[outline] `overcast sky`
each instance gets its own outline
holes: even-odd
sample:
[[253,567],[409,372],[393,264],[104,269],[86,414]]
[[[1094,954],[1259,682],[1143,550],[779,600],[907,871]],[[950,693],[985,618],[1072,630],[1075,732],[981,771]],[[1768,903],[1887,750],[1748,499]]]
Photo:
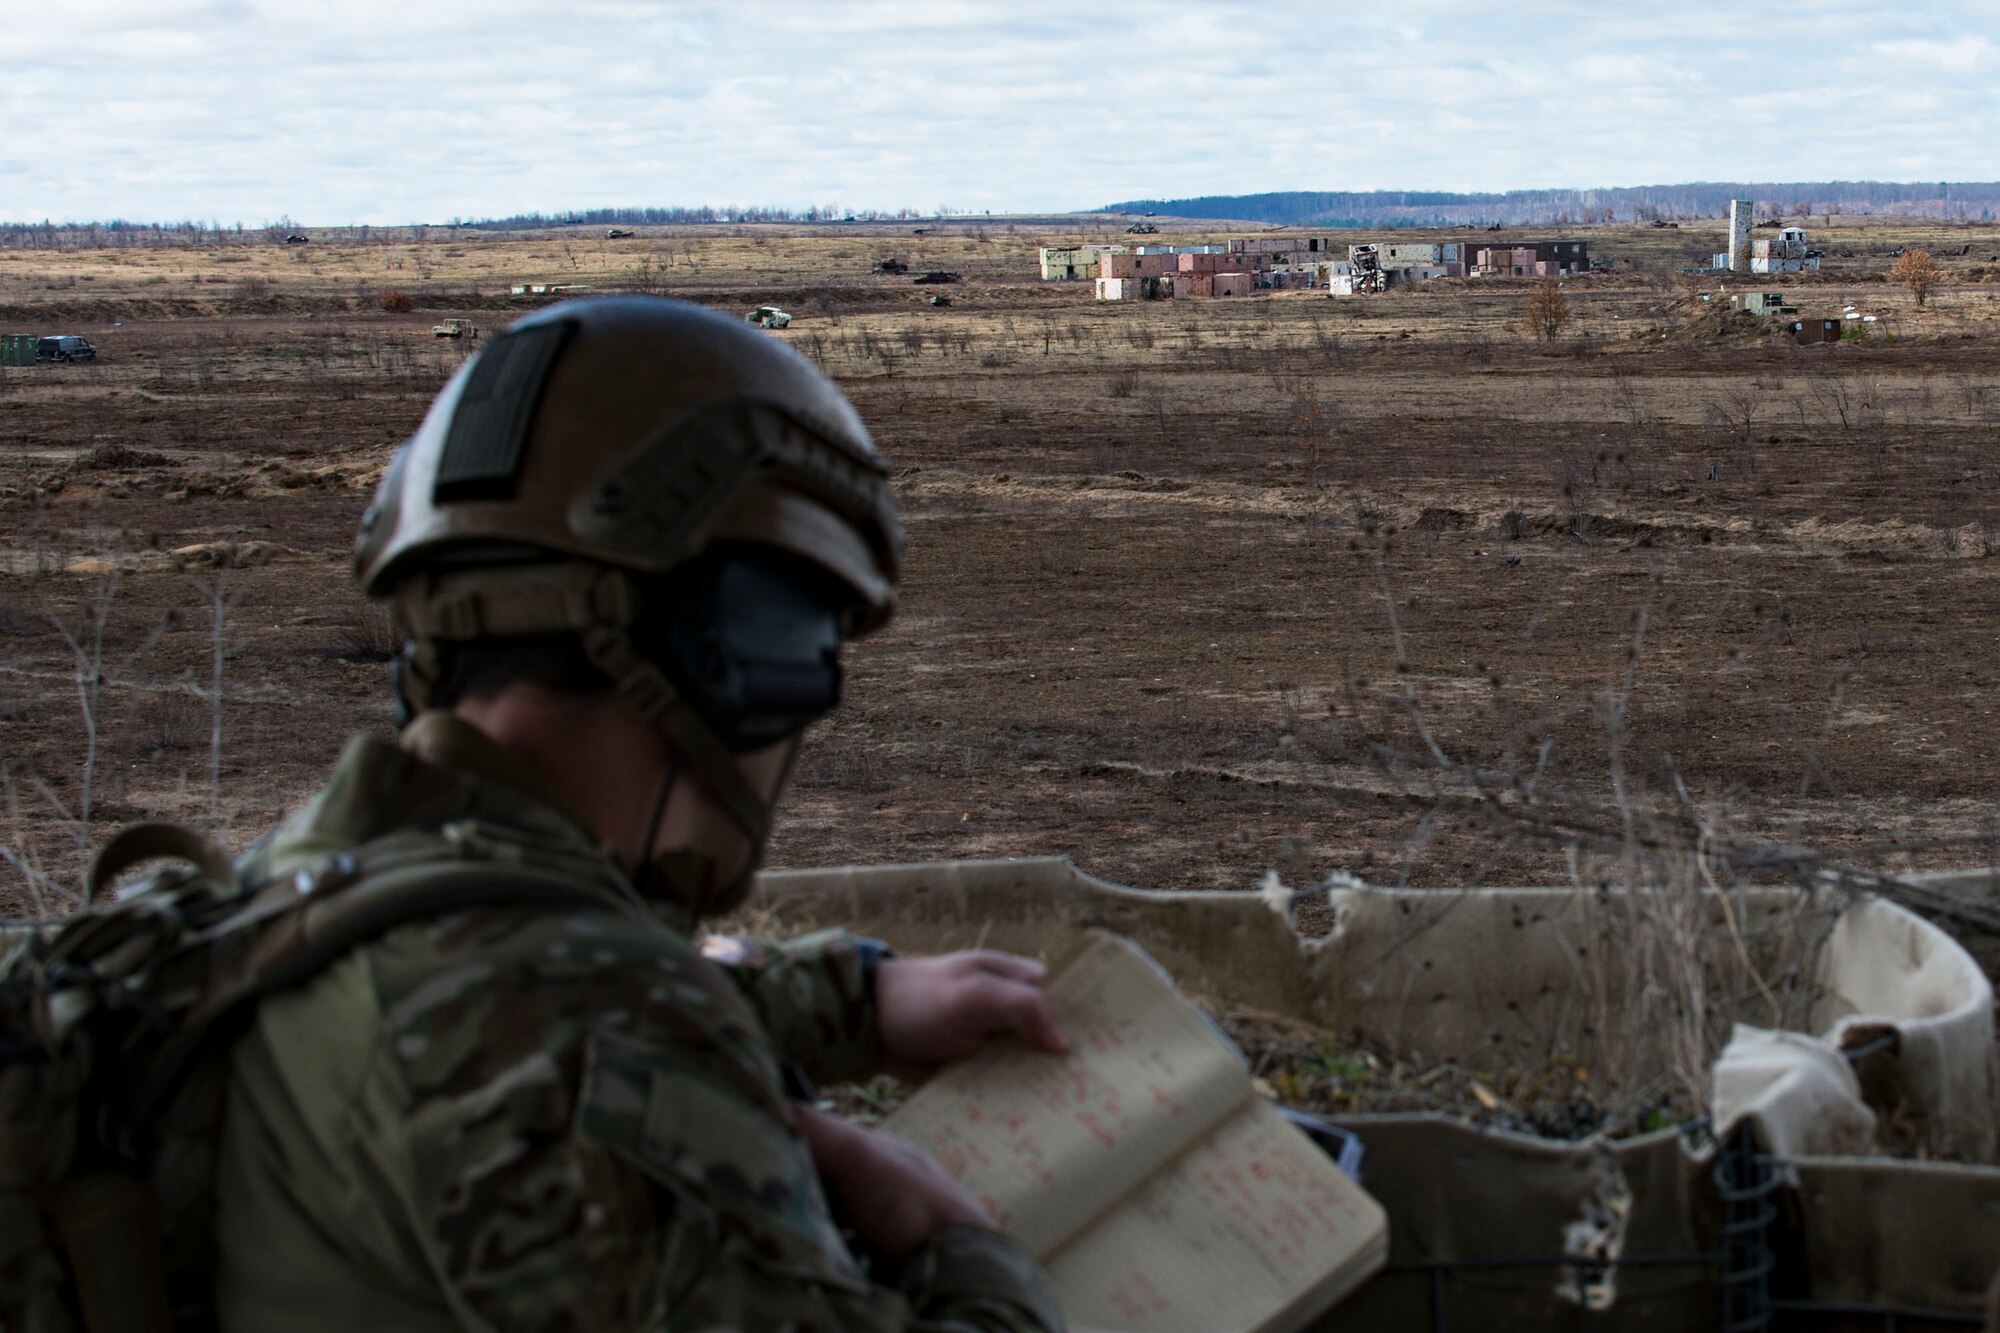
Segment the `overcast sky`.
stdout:
[[1131,198],[1304,190],[1580,187],[1711,180],[2000,179],[2000,0],[1475,5],[1429,0],[1390,5],[954,0],[0,0],[0,221],[110,219],[382,224],[618,205],[834,205],[842,209],[1073,210]]

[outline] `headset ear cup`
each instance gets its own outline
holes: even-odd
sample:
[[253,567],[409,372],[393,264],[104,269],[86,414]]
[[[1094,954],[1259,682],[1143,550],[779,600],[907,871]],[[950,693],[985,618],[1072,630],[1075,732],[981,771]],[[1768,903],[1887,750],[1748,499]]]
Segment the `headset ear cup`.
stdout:
[[641,654],[656,662],[687,705],[733,754],[748,753],[795,735],[838,704],[843,680],[839,661],[845,598],[802,560],[764,548],[725,545],[692,563],[659,589],[633,635]]

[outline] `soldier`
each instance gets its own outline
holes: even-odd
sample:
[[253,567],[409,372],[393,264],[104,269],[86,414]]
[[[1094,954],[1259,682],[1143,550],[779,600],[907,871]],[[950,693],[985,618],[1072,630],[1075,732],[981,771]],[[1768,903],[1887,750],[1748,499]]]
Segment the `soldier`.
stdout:
[[839,645],[889,618],[902,541],[887,480],[859,417],[826,377],[765,333],[680,303],[633,297],[567,302],[521,321],[460,370],[390,467],[358,541],[357,572],[367,595],[388,602],[407,641],[397,669],[401,742],[356,739],[323,792],[252,851],[249,880],[296,876],[301,894],[372,879],[378,892],[490,866],[480,904],[399,924],[294,989],[265,999],[231,1055],[215,1192],[219,1318],[226,1329],[1057,1329],[1062,1322],[1044,1277],[950,1176],[916,1151],[812,1108],[798,1083],[891,1069],[916,1076],[1002,1032],[1059,1051],[1034,961],[986,951],[910,961],[836,931],[784,946],[695,941],[698,921],[742,902],[803,729],[839,701]]

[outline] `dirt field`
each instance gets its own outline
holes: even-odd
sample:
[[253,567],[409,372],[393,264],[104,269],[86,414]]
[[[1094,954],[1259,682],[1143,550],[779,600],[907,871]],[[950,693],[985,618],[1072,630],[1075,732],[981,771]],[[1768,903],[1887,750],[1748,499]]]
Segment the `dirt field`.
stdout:
[[[151,816],[216,823],[239,845],[312,789],[351,731],[386,728],[387,623],[350,591],[348,543],[379,469],[469,347],[430,336],[447,315],[492,328],[555,297],[509,294],[516,282],[667,292],[737,312],[773,300],[799,315],[783,337],[843,383],[893,464],[912,539],[902,616],[852,655],[850,706],[815,735],[771,851],[780,866],[1060,852],[1100,876],[1157,887],[1250,887],[1271,867],[1298,885],[1337,869],[1420,884],[1551,882],[1567,876],[1560,853],[1444,816],[1421,789],[1370,760],[1366,741],[1424,750],[1424,729],[1450,757],[1600,795],[1608,790],[1606,691],[1632,679],[1620,765],[1643,800],[1681,779],[1714,821],[1897,866],[1988,862],[2000,720],[2000,460],[2000,269],[2000,228],[1811,218],[1828,271],[1809,281],[1674,275],[1722,245],[1722,224],[1577,231],[1615,271],[1564,286],[1575,320],[1554,344],[1514,327],[1530,288],[1512,281],[1440,282],[1411,294],[1335,300],[1308,292],[1158,304],[1094,304],[1088,283],[1040,283],[1034,250],[1091,229],[999,221],[929,230],[753,228],[515,236],[438,229],[125,249],[0,249],[0,329],[91,336],[98,365],[0,369],[0,765],[0,843],[57,887],[2,866],[10,911],[58,908],[85,846],[114,823]],[[1729,287],[1791,291],[1806,316],[1874,312],[1861,340],[1804,348],[1700,299]],[[1954,274],[1923,309],[1881,279],[1894,246],[1922,241]],[[946,288],[870,272],[886,257],[964,275]],[[412,297],[414,312],[385,313],[390,288]],[[1223,235],[1166,228],[1160,242]]]

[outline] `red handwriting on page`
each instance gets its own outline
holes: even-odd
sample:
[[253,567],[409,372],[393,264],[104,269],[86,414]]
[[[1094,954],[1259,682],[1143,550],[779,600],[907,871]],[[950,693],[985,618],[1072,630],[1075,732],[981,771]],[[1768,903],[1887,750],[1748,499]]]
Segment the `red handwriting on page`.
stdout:
[[[1151,1333],[1218,1333],[1255,1328],[1346,1266],[1367,1266],[1383,1232],[1380,1208],[1265,1103],[1254,1101],[1145,1183],[1119,1208],[1089,1227],[1047,1261],[1074,1329],[1141,1329]],[[1167,1309],[1141,1309],[1133,1294],[1149,1289],[1170,1293]]]
[[1011,1045],[937,1077],[887,1120],[884,1127],[927,1150],[994,1210],[997,1219],[1033,1252],[1052,1249],[1228,1112],[1247,1094],[1247,1072],[1199,1014],[1179,998],[1168,979],[1126,944],[1106,938],[1064,968],[1049,984],[1050,1009],[1071,1035],[1072,1053],[1059,1057]]

